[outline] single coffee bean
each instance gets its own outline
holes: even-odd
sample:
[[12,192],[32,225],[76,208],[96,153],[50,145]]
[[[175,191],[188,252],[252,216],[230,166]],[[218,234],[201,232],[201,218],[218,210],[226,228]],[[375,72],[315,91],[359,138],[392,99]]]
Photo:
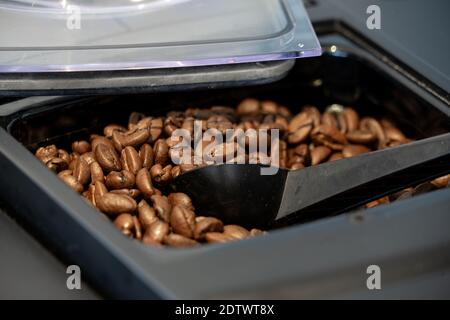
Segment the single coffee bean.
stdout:
[[426,193],[432,191],[436,189],[435,185],[429,182],[424,182],[415,187],[413,191],[413,195],[416,195]]
[[304,111],[294,117],[290,122],[288,128],[288,142],[292,144],[297,144],[306,140],[313,128],[313,120],[310,114]]
[[65,170],[64,170],[58,173],[58,177],[59,175],[60,177],[64,175],[72,175],[73,171],[72,173],[72,170],[67,170],[69,169]]
[[150,142],[152,143],[158,140],[161,135],[163,128],[163,119],[161,118],[153,118],[151,121],[149,131],[150,134],[149,141]]
[[48,168],[56,173],[67,169],[68,167],[67,162],[59,158],[56,157],[49,160],[45,163]]
[[80,155],[90,151],[91,150],[91,146],[89,142],[84,140],[80,140],[82,141],[77,141],[73,142],[71,147],[72,147],[73,152],[76,152],[80,154]]
[[134,223],[132,215],[131,215],[127,213],[124,213],[119,215],[115,218],[114,223],[119,230],[126,236],[131,237],[133,237],[134,229]]
[[107,172],[112,171],[117,171],[121,170],[121,166],[119,157],[117,153],[112,147],[102,143],[101,143],[96,146],[95,153],[95,158],[102,168],[104,170]]
[[58,152],[57,157],[61,159],[62,160],[67,163],[67,167],[71,161],[70,154],[69,156],[68,152],[62,149],[58,149]]
[[136,216],[133,216],[132,219],[133,219],[134,231],[134,236],[137,240],[141,240],[142,238],[142,227],[139,220]]
[[378,148],[381,149],[385,147],[387,143],[386,135],[385,134],[384,130],[380,124],[376,119],[370,117],[366,117],[360,120],[360,129],[372,132],[376,137],[378,141]]
[[402,142],[406,140],[407,139],[405,135],[398,129],[394,127],[386,127],[388,128],[384,128],[385,135],[387,140],[391,142],[392,141],[398,142]]
[[330,156],[330,157],[328,161],[331,161],[329,162],[339,160],[344,158],[343,154],[340,152],[336,152],[334,153]]
[[81,194],[83,191],[83,187],[74,176],[70,175],[62,175],[60,176],[59,176],[62,181],[76,192]]
[[95,136],[91,141],[91,148],[95,155],[96,150],[98,145],[102,144],[106,145],[111,148],[114,149],[114,146],[111,140],[105,137],[101,136]]
[[323,145],[333,150],[342,150],[343,145],[347,144],[347,140],[344,134],[335,127],[328,125],[322,124],[315,128],[311,133],[312,138],[315,144],[319,145]]
[[237,107],[236,113],[240,116],[256,114],[260,112],[260,103],[257,99],[248,98],[243,100],[242,100],[240,104]]
[[109,191],[112,193],[119,194],[123,194],[127,195],[136,200],[141,194],[141,192],[137,189],[129,189],[125,188],[123,189],[117,189]]
[[170,223],[174,232],[189,238],[194,238],[195,220],[195,215],[193,211],[186,208],[182,206],[174,206],[171,213],[170,218]]
[[155,194],[155,189],[152,184],[151,179],[151,177],[149,171],[145,168],[143,168],[138,171],[135,181],[137,188],[145,195],[143,196],[149,197]]
[[138,153],[134,147],[128,146],[122,150],[121,155],[121,160],[122,168],[136,175],[138,171],[142,168],[142,161]]
[[435,179],[431,181],[431,185],[432,184],[437,188],[442,188],[449,187],[450,185],[450,174]]
[[80,158],[84,159],[87,163],[89,165],[94,162],[96,161],[95,157],[93,152],[87,152],[85,153],[81,155],[80,154]]
[[91,183],[93,183],[96,181],[104,182],[105,180],[103,171],[99,163],[95,161],[96,162],[91,163],[90,165]]
[[359,116],[357,112],[352,108],[348,107],[345,107],[342,113],[345,119],[346,119],[347,127],[347,132],[351,132],[357,130],[357,129],[359,125]]
[[375,141],[376,140],[376,136],[370,131],[366,130],[353,130],[355,131],[347,132],[346,136],[349,142],[357,144],[369,144]]
[[219,219],[212,217],[202,217],[202,219],[196,219],[196,222],[194,230],[194,235],[195,239],[200,240],[205,240],[206,234],[209,232],[222,232],[223,230],[223,223]]
[[164,221],[167,222],[171,221],[170,220],[170,215],[172,210],[172,206],[169,201],[167,197],[154,194],[156,195],[151,196],[152,205],[156,212],[158,217]]
[[[145,230],[143,238],[145,242],[149,241],[151,243],[152,240],[154,241],[161,244],[165,236],[169,234],[170,230],[169,224],[166,222],[159,220],[157,220],[149,226]],[[147,240],[146,238],[152,239],[150,240]]]
[[127,128],[124,127],[120,125],[115,124],[111,124],[111,125],[106,126],[103,131],[105,137],[110,138],[112,138],[112,135],[114,131],[117,131],[123,133],[127,132]]
[[264,100],[266,101],[261,101],[260,104],[261,112],[264,114],[276,114],[277,112],[277,107],[278,107],[276,102],[268,100]]
[[244,239],[250,236],[250,232],[246,229],[240,226],[236,225],[225,225],[223,229],[224,230],[223,233],[235,239],[241,240],[239,239]]
[[86,160],[84,158],[80,157],[76,162],[75,167],[73,171],[73,175],[83,186],[87,185],[90,181],[91,176],[90,167]]
[[171,175],[172,179],[174,179],[178,177],[181,173],[181,167],[179,166],[176,166],[172,167],[170,175]]
[[291,170],[299,170],[305,168],[305,165],[302,163],[294,163],[288,168]]
[[233,241],[237,240],[236,238],[231,236],[231,235],[219,232],[207,232],[205,236],[205,240],[209,243],[224,243]]
[[166,141],[164,139],[160,139],[156,141],[153,149],[154,153],[154,160],[155,164],[159,164],[164,165],[168,162],[169,158],[169,148]]
[[332,152],[330,148],[323,146],[318,146],[311,150],[311,165],[316,165],[326,161],[326,159],[330,156],[331,152]]
[[116,131],[113,132],[112,137],[112,141],[117,151],[121,152],[123,148],[127,146],[131,146],[136,147],[144,143],[148,140],[150,134],[148,128],[141,129],[137,128],[136,129],[123,133]]
[[172,165],[168,165],[164,167],[163,168],[160,164],[156,164],[151,168],[150,173],[151,179],[157,184],[164,184],[171,180],[171,175]]
[[165,244],[172,247],[190,247],[198,245],[198,242],[194,240],[178,234],[172,233],[171,233],[164,237],[163,242]]
[[139,219],[144,230],[145,230],[154,222],[159,220],[154,209],[148,205],[148,204],[145,200],[141,200],[138,205],[138,213]]
[[343,157],[346,158],[352,157],[361,154],[365,153],[370,152],[370,149],[363,145],[347,145],[343,148],[342,153]]
[[154,155],[152,147],[148,144],[143,144],[140,149],[139,154],[139,155],[141,159],[142,167],[145,168],[149,169],[153,166],[154,160]]
[[98,199],[96,197],[96,203],[98,208],[103,212],[107,214],[117,214],[130,212],[134,212],[137,207],[136,201],[132,198],[126,195],[110,193],[106,193]]
[[146,119],[151,119],[151,118],[140,112],[131,112],[128,119],[128,126],[129,128],[134,126],[135,127],[141,120]]
[[94,200],[93,202],[96,207],[97,207],[97,201],[107,193],[108,193],[108,190],[102,181],[96,181],[92,186],[93,186],[93,190],[91,190],[91,192],[93,195]]
[[38,148],[38,149],[35,154],[37,158],[41,160],[44,163],[53,158],[57,157],[58,153],[58,150],[55,145],[48,145],[50,146],[42,147]]
[[255,236],[259,236],[267,234],[267,232],[256,228],[254,228],[250,230],[250,236],[255,237]]
[[172,206],[182,206],[190,210],[194,211],[194,207],[192,201],[188,195],[184,193],[179,193],[181,192],[177,193],[170,193],[168,197],[168,199]]
[[106,186],[110,189],[129,189],[133,187],[135,183],[135,176],[130,172],[126,170],[123,170],[119,172],[115,171],[110,172],[106,177]]

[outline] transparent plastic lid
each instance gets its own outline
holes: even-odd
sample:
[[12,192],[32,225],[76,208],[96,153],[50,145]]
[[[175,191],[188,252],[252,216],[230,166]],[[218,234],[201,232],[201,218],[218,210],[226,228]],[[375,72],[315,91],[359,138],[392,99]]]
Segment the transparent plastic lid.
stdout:
[[210,65],[286,59],[321,55],[320,46],[301,0],[57,0],[22,0],[8,1],[0,0],[0,72],[35,72],[143,69]]

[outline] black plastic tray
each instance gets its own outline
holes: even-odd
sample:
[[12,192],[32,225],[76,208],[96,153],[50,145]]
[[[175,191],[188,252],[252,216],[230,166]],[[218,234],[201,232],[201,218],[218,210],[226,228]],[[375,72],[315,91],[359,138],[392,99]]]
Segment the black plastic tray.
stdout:
[[[450,131],[450,113],[447,107],[390,68],[349,44],[344,44],[349,48],[318,58],[300,60],[286,78],[273,84],[241,88],[163,93],[145,95],[56,98],[30,98],[8,104],[0,108],[0,168],[0,197],[9,203],[19,217],[48,245],[68,263],[75,263],[81,266],[83,274],[98,289],[111,297],[132,298],[216,298],[301,297],[308,293],[301,289],[314,290],[313,279],[318,283],[332,276],[336,277],[334,290],[365,287],[365,271],[368,265],[374,263],[392,266],[397,258],[403,255],[404,260],[430,257],[428,265],[433,271],[449,264],[450,236],[447,232],[450,190],[435,192],[427,196],[433,208],[431,213],[418,198],[368,210],[358,220],[346,215],[302,225],[291,226],[254,239],[221,245],[212,245],[180,250],[151,248],[125,238],[112,224],[106,221],[48,170],[28,151],[49,143],[56,143],[62,147],[74,138],[80,138],[114,120],[126,119],[130,111],[142,111],[152,114],[164,113],[168,109],[184,108],[189,105],[208,106],[215,104],[234,104],[248,95],[263,99],[274,99],[298,111],[303,104],[312,103],[322,106],[335,102],[354,105],[364,115],[390,115],[409,137],[418,139]],[[406,277],[412,273],[398,273],[398,268],[392,271],[395,279]],[[350,277],[342,284],[338,270]],[[444,249],[438,260],[430,258],[438,256],[436,247]],[[417,239],[418,229],[429,236]],[[426,247],[434,249],[424,254]]]

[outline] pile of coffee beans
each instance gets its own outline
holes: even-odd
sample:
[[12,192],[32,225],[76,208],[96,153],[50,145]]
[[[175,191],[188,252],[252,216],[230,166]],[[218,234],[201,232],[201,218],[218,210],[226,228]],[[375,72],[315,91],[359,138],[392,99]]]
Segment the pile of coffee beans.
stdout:
[[[170,111],[163,117],[151,117],[134,111],[130,116],[126,125],[110,124],[103,128],[102,134],[91,134],[88,140],[73,141],[70,152],[51,145],[37,149],[36,155],[47,167],[57,173],[64,182],[85,198],[96,208],[108,217],[125,235],[151,245],[192,246],[201,243],[217,243],[247,238],[266,233],[257,229],[248,230],[238,225],[225,225],[218,219],[211,217],[196,216],[194,205],[186,194],[170,192],[169,182],[181,174],[196,167],[208,164],[194,161],[177,165],[172,160],[178,155],[177,140],[171,139],[176,129],[184,129],[193,134],[195,120],[202,120],[202,130],[215,129],[225,135],[226,129],[268,129],[279,129],[279,166],[291,169],[299,169],[329,161],[333,161],[371,151],[406,143],[410,141],[390,120],[362,117],[352,108],[335,104],[327,107],[322,114],[316,106],[304,106],[299,114],[293,115],[289,109],[272,101],[264,101],[248,98],[239,103],[237,108],[214,106],[208,109],[189,108],[184,111]],[[227,152],[236,152],[236,148],[227,148],[231,141],[224,141],[222,145],[218,145],[211,149],[214,154],[225,157]],[[246,154],[246,159],[261,159],[259,154]],[[206,146],[212,141],[202,141]]]
[[384,204],[387,204],[392,202],[410,198],[414,196],[444,188],[450,188],[450,174],[440,177],[428,182],[422,183],[414,187],[407,188],[391,195],[387,196],[381,198],[370,202],[365,205],[365,208],[369,208]]

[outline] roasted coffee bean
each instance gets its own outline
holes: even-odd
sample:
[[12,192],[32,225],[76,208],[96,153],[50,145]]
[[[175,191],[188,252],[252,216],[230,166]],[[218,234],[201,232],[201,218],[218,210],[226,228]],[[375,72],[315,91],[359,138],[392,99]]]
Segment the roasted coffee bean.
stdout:
[[130,172],[126,170],[123,170],[119,172],[115,171],[110,172],[106,177],[106,186],[110,189],[127,189],[132,188],[135,184],[135,176]]
[[148,204],[145,200],[141,200],[138,205],[138,209],[139,219],[144,230],[148,228],[152,223],[159,220],[154,209],[148,205]]
[[357,112],[352,108],[348,107],[345,107],[342,113],[346,121],[347,125],[347,131],[350,132],[356,131],[359,125],[359,116]]
[[256,114],[259,113],[260,109],[260,103],[259,101],[255,99],[247,98],[242,101],[237,107],[236,113],[240,116]]
[[305,168],[305,165],[302,163],[295,163],[293,164],[288,168],[292,170],[297,170]]
[[227,234],[219,232],[207,232],[205,236],[205,240],[209,243],[225,243],[237,240],[234,236],[233,238],[230,234]]
[[152,184],[151,179],[151,177],[149,171],[145,168],[141,168],[143,169],[139,170],[136,176],[135,181],[137,188],[147,197],[149,197],[155,194],[155,189]]
[[99,209],[103,212],[107,214],[116,214],[134,212],[137,207],[136,201],[132,198],[126,195],[110,193],[107,193],[102,196],[98,198],[96,196],[96,204]]
[[168,162],[169,158],[169,148],[166,141],[164,139],[160,139],[156,141],[153,149],[154,153],[154,160],[155,164],[159,164],[164,165]]
[[57,157],[61,159],[62,160],[67,163],[68,166],[71,161],[71,158],[67,151],[66,151],[62,149],[58,149],[58,152]]
[[168,199],[172,206],[182,206],[190,210],[194,211],[194,207],[192,201],[188,195],[184,193],[171,193],[170,195],[169,193]]
[[111,140],[105,137],[101,136],[95,136],[91,141],[91,148],[95,155],[96,150],[98,145],[102,144],[106,145],[111,148],[114,149],[114,145]]
[[142,168],[142,161],[138,153],[134,147],[128,146],[122,150],[121,155],[121,160],[122,168],[136,175],[138,171]]
[[156,212],[158,217],[164,221],[169,223],[172,209],[172,206],[166,196],[158,195],[154,194],[156,195],[151,196],[152,205]]
[[137,189],[128,189],[124,188],[126,189],[118,189],[112,190],[109,192],[119,194],[124,194],[129,196],[133,198],[134,199],[138,198],[141,194],[141,192]]
[[133,219],[134,229],[134,235],[135,239],[140,240],[142,239],[142,228],[141,224],[139,220],[136,216],[133,216],[132,219]]
[[275,101],[266,100],[260,102],[260,108],[262,113],[265,114],[276,114],[277,112],[277,103],[273,102]]
[[193,211],[183,206],[174,206],[170,215],[170,223],[174,232],[189,238],[194,238],[195,222],[195,215]]
[[78,182],[78,181],[74,176],[65,174],[66,175],[61,175],[59,176],[61,180],[76,192],[78,193],[82,193],[83,192],[83,188],[82,184]]
[[371,131],[365,130],[353,130],[355,131],[347,132],[346,136],[349,142],[357,144],[369,144],[376,140],[376,136]]
[[442,188],[449,187],[450,185],[450,173],[449,175],[443,176],[435,179],[431,181],[431,185],[432,184],[437,188]]
[[240,226],[236,225],[225,225],[223,229],[224,230],[223,233],[235,239],[239,239],[238,240],[246,238],[250,235],[250,232],[246,229]]
[[152,147],[148,144],[143,144],[140,149],[139,154],[143,168],[149,169],[153,166],[154,160],[154,155]]
[[267,234],[267,232],[265,231],[263,231],[259,229],[254,228],[250,230],[250,236],[256,237],[254,236],[259,236]]
[[49,160],[58,156],[58,150],[55,145],[51,145],[44,147],[40,147],[36,152],[35,154],[38,159],[45,163],[49,161]]
[[378,148],[380,149],[385,147],[387,143],[386,135],[385,134],[384,130],[380,124],[376,119],[370,117],[366,117],[360,120],[360,129],[363,130],[372,132],[376,137],[378,142]]
[[170,231],[170,227],[168,223],[160,220],[157,220],[147,227],[144,233],[143,239],[145,244],[146,243],[150,243],[154,242],[158,243],[162,243],[162,242],[166,235],[168,235]]
[[123,133],[127,132],[128,131],[127,128],[124,127],[120,125],[115,124],[111,124],[111,125],[106,126],[103,131],[105,137],[110,138],[112,138],[113,132],[116,131]]
[[59,158],[56,157],[49,160],[45,163],[48,168],[56,173],[67,169],[68,167],[68,166],[67,162]]
[[83,185],[89,184],[91,176],[90,167],[88,163],[84,158],[81,157],[76,161],[75,166],[73,172],[73,176]]
[[163,129],[163,119],[161,118],[155,118],[151,121],[149,130],[150,136],[149,142],[153,142],[157,141],[160,137]]
[[174,166],[176,167],[172,167],[171,171],[170,175],[171,174],[172,179],[174,179],[178,177],[181,173],[181,167],[179,166]]
[[370,149],[363,145],[347,145],[343,148],[342,153],[343,157],[346,158],[352,157],[361,154],[365,153],[370,152]]
[[164,237],[163,242],[163,243],[172,247],[190,247],[198,245],[198,242],[194,240],[178,234],[172,233]]
[[323,146],[316,146],[311,152],[311,165],[316,165],[321,163],[325,161],[330,156],[331,152],[332,152],[330,148]]
[[125,235],[129,237],[133,237],[134,229],[134,225],[133,216],[127,213],[124,213],[119,215],[115,218],[114,223],[119,230]]
[[103,182],[99,181],[97,181],[93,183],[94,188],[92,192],[95,199],[95,202],[108,192],[108,190]]
[[384,128],[385,135],[387,140],[388,141],[392,142],[393,141],[398,142],[402,142],[407,140],[406,136],[398,129],[394,127],[386,127],[388,128]]
[[72,143],[72,148],[73,152],[76,152],[80,154],[81,155],[87,152],[91,151],[91,146],[89,142],[84,140],[80,140],[82,141],[76,141]]
[[87,152],[83,154],[78,158],[84,159],[87,163],[89,165],[94,162],[96,161],[95,157],[93,152]]
[[91,163],[90,165],[91,183],[94,183],[96,181],[104,182],[105,180],[103,170],[98,162],[94,161],[96,162]]
[[194,230],[194,235],[195,239],[200,240],[205,240],[206,234],[209,232],[222,232],[223,230],[223,223],[219,219],[212,217],[200,217],[203,219],[196,219],[196,222]]
[[163,168],[160,164],[156,164],[151,168],[150,173],[151,179],[157,184],[162,184],[166,183],[171,180],[172,176],[171,175],[172,165],[168,165],[164,167]]
[[344,158],[343,154],[340,152],[336,152],[334,153],[333,153],[330,157],[328,161],[334,161],[339,160]]
[[288,142],[292,144],[296,144],[305,141],[309,135],[312,130],[314,125],[313,120],[311,116],[308,112],[303,111],[294,117],[289,124],[288,129]]
[[96,146],[95,153],[95,158],[102,168],[104,170],[107,172],[112,171],[119,171],[121,170],[121,166],[119,157],[116,151],[110,146],[106,144],[101,143]]
[[150,135],[149,129],[147,128],[142,129],[136,128],[135,129],[124,133],[117,131],[113,131],[112,137],[112,141],[117,151],[121,152],[123,148],[127,146],[131,146],[135,147],[139,146],[147,141]]
[[333,150],[343,150],[343,145],[347,144],[347,140],[344,134],[335,127],[328,125],[322,124],[317,127],[311,132],[312,138],[315,144],[319,145],[323,145]]
[[64,170],[60,172],[59,171],[58,176],[62,177],[60,176],[67,175],[72,175],[73,171],[72,173],[72,170]]

